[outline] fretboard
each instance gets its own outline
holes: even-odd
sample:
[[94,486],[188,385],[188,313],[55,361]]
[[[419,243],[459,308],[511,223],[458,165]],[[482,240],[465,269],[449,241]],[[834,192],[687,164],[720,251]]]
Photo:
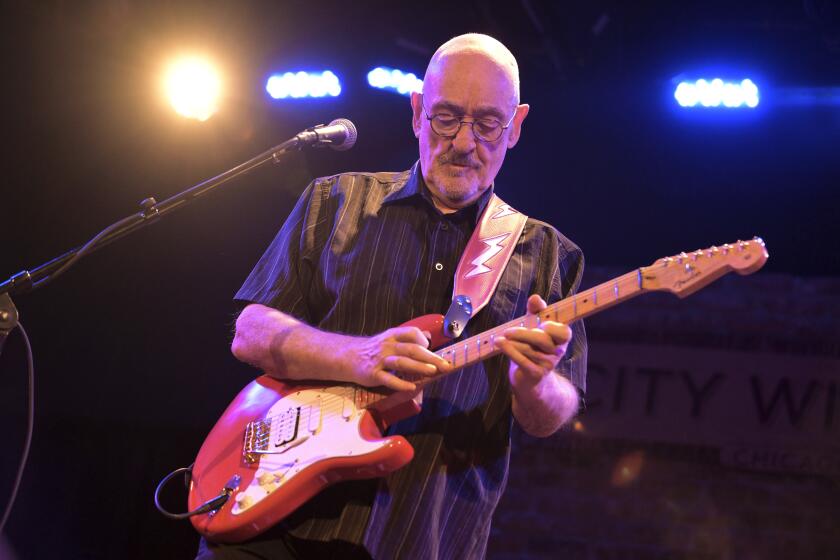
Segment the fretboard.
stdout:
[[644,292],[642,285],[642,271],[639,269],[562,300],[548,306],[537,314],[523,316],[436,351],[435,352],[458,370],[496,355],[500,352],[495,343],[496,338],[503,335],[506,330],[513,327],[535,328],[548,321],[570,324],[578,320],[601,311]]
[[[496,344],[496,340],[509,328],[516,327],[535,328],[548,321],[570,324],[585,317],[592,315],[645,292],[642,283],[642,270],[641,268],[549,305],[536,315],[525,315],[463,340],[459,341],[434,352],[455,367],[451,371],[427,378],[420,383],[416,383],[419,387],[461,369],[501,353]],[[374,405],[389,395],[358,387],[355,398],[357,405],[363,408]]]

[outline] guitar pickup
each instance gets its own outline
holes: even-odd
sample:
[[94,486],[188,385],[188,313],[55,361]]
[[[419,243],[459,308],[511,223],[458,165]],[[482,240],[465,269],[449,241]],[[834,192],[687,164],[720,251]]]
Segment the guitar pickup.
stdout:
[[[301,406],[289,409],[269,418],[252,422],[246,425],[243,446],[243,456],[248,463],[254,463],[257,459],[256,454],[281,453],[303,442],[308,438],[309,434],[299,437],[299,429],[301,421]],[[310,411],[309,424],[312,420],[311,409]]]

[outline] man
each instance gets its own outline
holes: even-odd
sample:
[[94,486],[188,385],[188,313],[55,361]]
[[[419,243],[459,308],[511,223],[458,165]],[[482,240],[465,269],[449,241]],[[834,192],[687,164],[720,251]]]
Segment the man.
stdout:
[[[499,42],[485,35],[469,34],[449,40],[433,55],[425,75],[423,93],[411,95],[413,131],[419,142],[420,159],[409,172],[397,173],[354,173],[319,179],[309,186],[283,227],[236,297],[245,306],[237,321],[232,350],[236,357],[275,377],[290,380],[331,380],[411,392],[416,379],[452,371],[451,365],[431,351],[426,336],[417,328],[395,326],[421,314],[445,312],[451,302],[454,271],[489,197],[506,152],[517,144],[530,106],[520,103],[518,69],[514,56]],[[340,483],[322,492],[272,530],[249,543],[227,547],[202,544],[201,558],[294,558],[336,553],[378,558],[481,558],[485,553],[492,515],[507,481],[512,416],[528,434],[547,437],[575,416],[585,381],[586,342],[582,324],[568,326],[544,321],[539,329],[513,328],[494,341],[503,354],[425,386],[421,413],[391,426],[389,432],[405,435],[416,450],[413,461],[384,479]],[[584,265],[580,250],[547,224],[529,219],[490,304],[472,319],[463,336],[479,333],[527,312],[534,313],[577,289]]]

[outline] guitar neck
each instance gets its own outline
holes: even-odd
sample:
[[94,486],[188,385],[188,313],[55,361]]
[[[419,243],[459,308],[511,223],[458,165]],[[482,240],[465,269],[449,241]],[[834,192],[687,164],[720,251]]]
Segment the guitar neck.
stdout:
[[562,300],[550,305],[535,315],[525,315],[454,344],[435,352],[457,369],[469,366],[501,353],[495,342],[497,337],[502,336],[505,330],[514,327],[537,328],[544,322],[550,321],[568,324],[599,312],[647,291],[642,285],[642,269],[638,269]]
[[[514,327],[536,328],[547,321],[569,324],[639,295],[651,291],[668,291],[680,297],[684,297],[700,289],[730,271],[735,271],[740,275],[750,274],[760,269],[769,257],[763,240],[757,237],[749,241],[739,241],[735,243],[662,258],[647,267],[642,267],[548,306],[537,314],[523,316],[438,350],[436,354],[451,364],[456,371],[501,353],[495,342],[508,329]],[[385,398],[380,392],[362,396],[370,400],[365,403],[370,406]],[[418,388],[446,374],[446,373],[415,382]]]

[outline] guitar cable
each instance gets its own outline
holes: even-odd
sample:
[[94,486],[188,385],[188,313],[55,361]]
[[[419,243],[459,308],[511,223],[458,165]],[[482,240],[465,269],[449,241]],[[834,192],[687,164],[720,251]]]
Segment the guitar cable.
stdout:
[[189,488],[194,463],[187,467],[182,467],[173,471],[161,480],[156,489],[154,495],[154,500],[156,508],[166,517],[175,520],[182,520],[193,516],[207,513],[221,508],[229,499],[233,492],[233,489],[225,487],[219,495],[207,501],[194,510],[183,513],[173,513],[166,510],[160,503],[159,496],[162,489],[172,478],[181,473],[185,473],[184,481],[187,488]]
[[26,350],[28,379],[27,426],[25,440],[22,454],[9,500],[4,511],[3,517],[0,521],[0,534],[2,534],[5,526],[9,518],[20,487],[21,481],[30,451],[34,428],[34,362],[31,344],[28,336],[22,324],[19,321],[16,325],[20,330],[23,337]]

